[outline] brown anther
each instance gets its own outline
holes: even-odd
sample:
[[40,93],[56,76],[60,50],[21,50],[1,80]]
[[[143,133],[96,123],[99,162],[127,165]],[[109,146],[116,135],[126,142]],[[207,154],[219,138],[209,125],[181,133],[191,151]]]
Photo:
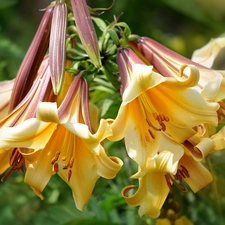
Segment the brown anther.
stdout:
[[152,138],[153,139],[155,139],[155,137],[153,133],[149,128],[148,131],[150,135]]
[[60,150],[59,152],[58,150],[53,158],[52,157],[51,164],[54,165],[54,164],[58,159],[60,154]]
[[182,171],[184,175],[185,173],[185,175],[188,179],[190,176],[188,171],[185,167],[181,165]]
[[15,148],[13,151],[11,156],[10,159],[9,163],[11,167],[16,161],[17,161],[19,156],[21,155],[19,151]]
[[56,172],[56,174],[59,170],[58,163],[54,163],[53,168],[54,172]]
[[24,170],[23,167],[25,160],[21,154],[20,154],[17,160],[13,166],[13,169],[16,170],[22,170],[23,171]]
[[54,165],[56,161],[57,161],[55,157],[53,157],[51,161],[51,164]]
[[162,121],[160,124],[162,130],[165,131],[166,130],[166,126]]
[[172,186],[171,182],[170,177],[168,174],[165,174],[165,178],[168,186],[170,190],[172,190]]
[[60,151],[57,151],[55,157],[57,161],[60,155]]
[[179,180],[181,183],[182,181],[183,180],[181,174],[180,176],[180,171],[178,170],[176,174],[174,176],[175,180]]
[[74,163],[74,157],[71,157],[69,164],[69,167],[72,168]]
[[184,178],[186,178],[186,176],[183,172],[183,171],[179,169],[179,174]]
[[72,174],[72,170],[69,170],[68,173],[68,177],[67,181],[69,182],[71,178]]

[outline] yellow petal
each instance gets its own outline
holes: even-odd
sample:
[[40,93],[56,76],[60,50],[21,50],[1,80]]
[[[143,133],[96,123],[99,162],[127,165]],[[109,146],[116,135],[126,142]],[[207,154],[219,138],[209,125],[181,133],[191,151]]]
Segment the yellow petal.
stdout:
[[3,127],[0,131],[0,149],[9,148],[20,147],[33,149],[38,150],[44,148],[46,144],[49,140],[56,127],[56,124],[50,123],[41,122],[38,120],[34,118],[27,120],[20,124],[14,127]]
[[59,171],[58,173],[67,184],[71,187],[73,194],[74,199],[76,206],[79,210],[82,210],[84,205],[89,199],[91,195],[97,180],[100,176],[97,172],[97,168],[94,156],[87,147],[83,140],[73,135],[72,142],[70,142],[74,145],[70,145],[70,149],[69,151],[71,155],[68,155],[68,151],[67,148],[63,148],[60,155],[64,156],[64,155],[70,158],[74,157],[74,162],[72,166],[67,169],[63,169],[66,162],[61,159],[58,160]]
[[212,182],[212,176],[210,172],[199,162],[196,161],[191,157],[187,155],[185,155],[181,158],[180,163],[180,165],[184,166],[187,170],[189,174],[190,177],[189,178],[185,178],[185,182],[190,186],[194,193],[195,192],[196,192],[203,188],[211,182]]
[[137,191],[134,195],[130,196],[127,196],[128,192],[132,189],[136,187],[134,186],[129,186],[125,187],[122,191],[122,194],[128,204],[134,206],[140,205],[139,212],[140,216],[145,215],[147,215],[153,218],[155,218],[159,216],[161,208],[168,194],[169,190],[165,179],[163,173],[159,173],[155,172],[157,173],[149,173],[144,177],[139,180],[139,185],[140,185]]
[[9,150],[0,150],[0,174],[1,174],[10,167],[10,158],[12,153],[12,149],[7,149]]
[[121,168],[123,164],[122,160],[119,159],[119,158],[111,156],[112,157],[108,157],[105,152],[104,150],[101,150],[99,155],[96,155],[95,158],[97,167],[97,171],[100,176],[106,178],[106,179],[110,179],[114,178]]
[[133,64],[132,67],[132,74],[131,81],[129,85],[125,90],[122,97],[123,97],[123,103],[126,104],[130,102],[135,98],[137,97],[143,92],[156,86],[165,81],[165,78],[159,74],[154,72],[152,66],[148,66],[140,64]]
[[221,150],[225,148],[225,128],[224,126],[221,130],[211,137],[212,140],[215,146],[214,150]]
[[[51,163],[55,156],[57,152],[60,152],[60,150],[64,141],[66,131],[64,127],[59,125],[53,134],[49,134],[50,138],[47,144],[44,149],[41,150],[35,154],[23,154],[24,158],[28,161],[27,166],[27,168],[24,181],[33,188],[41,193],[49,181],[51,177],[53,174],[53,166],[55,166]],[[70,147],[69,145],[68,148]]]
[[225,37],[218,37],[220,38],[211,39],[206,45],[199,49],[194,51],[192,58],[193,61],[205,66],[211,68],[213,64],[215,59],[219,53],[225,46]]

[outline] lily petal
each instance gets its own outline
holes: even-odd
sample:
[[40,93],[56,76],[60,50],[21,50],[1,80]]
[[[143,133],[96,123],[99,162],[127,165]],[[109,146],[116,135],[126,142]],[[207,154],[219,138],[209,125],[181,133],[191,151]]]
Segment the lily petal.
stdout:
[[189,178],[185,178],[185,182],[190,186],[194,193],[200,190],[210,183],[213,179],[211,174],[201,163],[196,161],[191,157],[187,155],[185,155],[181,158],[180,163],[180,165],[184,166],[187,170],[189,174]]
[[221,50],[221,49],[225,47],[225,37],[220,37],[218,38],[212,38],[206,45],[199,49],[194,51],[192,57],[191,61],[192,60],[195,62],[205,66],[211,68],[213,64],[215,59]]

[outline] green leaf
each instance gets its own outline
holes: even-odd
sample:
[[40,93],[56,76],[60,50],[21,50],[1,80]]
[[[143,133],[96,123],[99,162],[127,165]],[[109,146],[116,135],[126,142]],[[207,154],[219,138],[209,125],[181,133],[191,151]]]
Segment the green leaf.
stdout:
[[0,3],[0,10],[8,8],[18,3],[18,0],[1,0]]

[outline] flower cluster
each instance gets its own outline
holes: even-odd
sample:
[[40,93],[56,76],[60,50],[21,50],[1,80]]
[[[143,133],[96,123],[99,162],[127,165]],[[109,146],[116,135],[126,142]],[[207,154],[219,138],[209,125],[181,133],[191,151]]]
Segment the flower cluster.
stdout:
[[[92,18],[85,0],[71,0],[69,4],[62,0],[57,0],[46,8],[40,25],[14,80],[1,82],[0,99],[0,173],[4,182],[13,170],[22,170],[25,174],[24,180],[40,198],[44,199],[42,192],[52,176],[57,173],[71,188],[76,206],[81,210],[92,194],[96,181],[101,177],[108,179],[114,178],[124,163],[117,156],[108,156],[108,152],[104,144],[105,140],[113,142],[124,139],[127,155],[137,164],[138,168],[131,178],[137,180],[140,185],[128,185],[121,191],[128,205],[139,206],[139,214],[157,218],[169,193],[175,184],[182,192],[187,192],[186,182],[195,193],[213,181],[212,175],[203,164],[204,157],[225,148],[225,127],[221,126],[219,131],[217,127],[225,115],[225,108],[224,71],[211,69],[214,60],[225,43],[225,38],[212,39],[204,48],[195,51],[191,60],[176,53],[148,37],[141,37],[131,34],[129,27],[124,23],[115,20],[110,24],[106,24],[98,18]],[[114,119],[99,113],[99,102],[103,100],[95,97],[102,94],[105,104],[117,106],[117,114]],[[94,29],[93,20],[103,33],[98,37]],[[137,188],[135,193],[130,191]]]

